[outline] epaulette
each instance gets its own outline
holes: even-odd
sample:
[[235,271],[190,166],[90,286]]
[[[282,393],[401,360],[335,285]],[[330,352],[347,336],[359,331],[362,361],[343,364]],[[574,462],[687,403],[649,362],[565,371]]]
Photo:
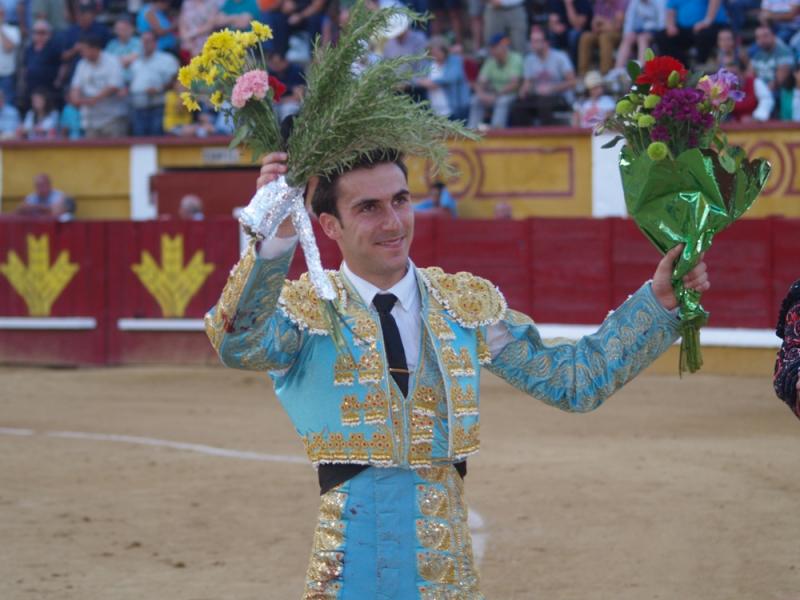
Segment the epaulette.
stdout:
[[325,335],[330,334],[330,323],[325,313],[322,302],[318,296],[312,283],[309,278],[308,273],[303,273],[298,280],[286,280],[282,289],[278,302],[279,307],[285,316],[302,330],[307,330],[310,334]]
[[489,281],[466,272],[459,272],[455,274],[449,274],[437,267],[418,269],[422,279],[434,299],[461,325],[468,328],[475,328],[496,323],[502,318],[507,309],[507,304],[501,292]]

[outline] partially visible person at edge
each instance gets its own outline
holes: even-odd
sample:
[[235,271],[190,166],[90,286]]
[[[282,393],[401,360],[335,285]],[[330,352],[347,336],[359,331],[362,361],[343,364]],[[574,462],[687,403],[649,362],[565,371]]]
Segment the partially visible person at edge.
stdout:
[[777,395],[785,402],[798,418],[800,418],[800,357],[800,278],[791,287],[783,302],[779,313],[776,330],[777,336],[782,339],[782,344],[777,356],[774,375],[774,387]]
[[431,185],[428,196],[413,206],[413,210],[417,213],[449,217],[457,217],[457,206],[455,200],[447,188],[445,183],[441,181],[436,181]]
[[[508,307],[500,291],[488,281],[467,273],[448,274],[435,267],[418,269],[408,257],[415,227],[406,168],[400,156],[390,150],[365,157],[342,173],[310,183],[308,195],[324,235],[337,243],[344,259],[339,271],[328,272],[338,296],[326,312],[306,274],[296,281],[285,281],[298,239],[290,219],[279,227],[276,237],[260,244],[253,240],[234,269],[218,303],[206,317],[207,332],[224,365],[267,372],[274,381],[276,393],[305,444],[310,461],[317,467],[321,493],[321,508],[306,580],[305,598],[483,598],[473,556],[463,492],[468,458],[479,448],[479,376],[482,365],[532,397],[569,412],[586,412],[595,408],[671,346],[680,332],[670,274],[681,247],[671,249],[656,267],[652,282],[647,282],[606,319],[598,332],[572,343],[545,344],[531,318]],[[263,185],[286,172],[286,154],[274,153],[265,157],[258,184]],[[689,289],[709,289],[705,263],[701,263],[684,280]]]

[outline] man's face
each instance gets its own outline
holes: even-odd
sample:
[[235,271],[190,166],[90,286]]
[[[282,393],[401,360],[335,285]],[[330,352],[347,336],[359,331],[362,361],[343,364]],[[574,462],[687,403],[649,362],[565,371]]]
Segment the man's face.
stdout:
[[92,24],[94,20],[94,13],[89,10],[81,10],[78,14],[77,20],[80,28],[83,29],[88,29]]
[[45,197],[49,195],[51,191],[51,184],[49,178],[45,176],[37,176],[34,183],[37,195],[41,197]]
[[717,45],[719,49],[725,52],[731,52],[735,49],[735,44],[734,37],[732,31],[728,30],[721,30],[718,34],[717,41]]
[[133,29],[132,25],[128,22],[121,20],[115,23],[114,28],[114,32],[117,37],[122,41],[126,41],[130,40],[133,34]]
[[156,38],[152,32],[146,32],[141,35],[141,41],[143,53],[147,56],[150,56],[156,49]]
[[337,183],[337,205],[339,219],[329,214],[320,215],[320,222],[326,235],[337,242],[347,265],[358,275],[384,289],[389,287],[401,279],[406,272],[410,246],[413,236],[414,220],[407,180],[401,169],[393,163],[382,163],[372,168],[356,169],[341,176]]
[[91,63],[96,63],[99,58],[101,50],[88,43],[79,43],[79,50],[82,57]]
[[504,63],[508,55],[508,47],[506,43],[500,42],[491,48],[490,52],[492,56],[495,60],[499,62]]
[[758,27],[756,31],[755,37],[757,45],[761,48],[767,50],[771,50],[774,45],[775,41],[774,35],[770,29],[766,27]]
[[531,33],[530,40],[530,44],[531,48],[534,53],[540,54],[544,52],[547,46],[547,41],[543,32],[539,31],[535,31]]

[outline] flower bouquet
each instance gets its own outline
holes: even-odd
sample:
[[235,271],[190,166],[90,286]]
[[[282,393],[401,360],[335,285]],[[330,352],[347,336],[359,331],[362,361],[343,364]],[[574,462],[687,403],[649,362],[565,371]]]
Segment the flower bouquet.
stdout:
[[273,36],[269,27],[254,21],[250,32],[221,31],[209,36],[201,54],[179,72],[180,82],[190,90],[184,94],[184,104],[198,110],[197,96],[207,96],[216,109],[229,112],[236,128],[231,146],[243,143],[250,147],[254,160],[268,151],[286,150],[288,157],[286,175],[258,190],[239,218],[245,230],[261,240],[273,237],[283,220],[291,216],[303,248],[310,278],[320,299],[334,300],[335,292],[329,278],[324,274],[305,203],[304,190],[311,177],[325,177],[345,170],[365,155],[388,151],[417,155],[430,160],[435,170],[448,170],[446,140],[458,138],[477,139],[462,124],[434,114],[426,101],[420,103],[400,91],[404,83],[404,66],[421,58],[409,56],[375,62],[366,61],[372,43],[400,16],[410,24],[425,18],[399,6],[371,10],[363,0],[357,0],[350,10],[348,19],[335,46],[317,43],[306,76],[306,90],[303,103],[284,139],[272,105],[284,90],[283,85],[267,73],[261,42]]
[[683,288],[682,279],[699,261],[701,256],[711,245],[714,235],[729,226],[749,209],[765,185],[771,168],[765,160],[746,160],[743,149],[730,145],[720,129],[721,122],[741,97],[736,76],[724,69],[712,75],[692,74],[676,59],[666,56],[656,57],[649,51],[643,68],[633,61],[627,66],[632,82],[631,91],[618,101],[615,112],[599,129],[620,134],[603,147],[611,147],[621,140],[625,141],[619,161],[627,210],[645,236],[664,254],[677,244],[686,244],[673,270],[672,282],[679,304],[682,338],[679,371],[695,372],[703,365],[698,331],[707,322],[708,314],[700,304],[700,292]]

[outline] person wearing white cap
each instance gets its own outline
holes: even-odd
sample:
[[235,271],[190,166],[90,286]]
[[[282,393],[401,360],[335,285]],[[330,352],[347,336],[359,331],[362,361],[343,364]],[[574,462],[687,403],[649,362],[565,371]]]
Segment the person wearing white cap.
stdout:
[[604,81],[602,75],[596,69],[588,72],[584,78],[584,83],[587,94],[587,98],[575,104],[575,111],[573,114],[573,126],[588,128],[595,126],[602,121],[615,110],[615,101],[608,95],[606,95],[603,85]]

